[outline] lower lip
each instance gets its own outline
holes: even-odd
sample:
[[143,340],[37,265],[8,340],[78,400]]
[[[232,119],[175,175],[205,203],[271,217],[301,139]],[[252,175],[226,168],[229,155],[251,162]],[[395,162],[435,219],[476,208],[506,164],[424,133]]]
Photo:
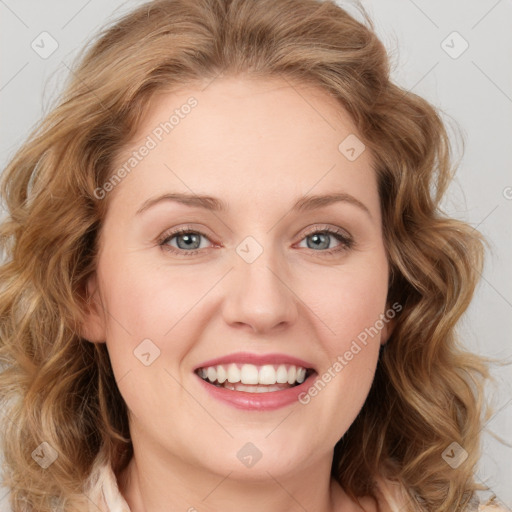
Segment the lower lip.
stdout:
[[299,395],[307,390],[312,384],[317,374],[314,372],[302,383],[296,386],[286,389],[278,391],[258,393],[252,393],[248,392],[231,390],[223,387],[218,387],[209,383],[197,376],[206,391],[214,398],[238,409],[263,411],[264,410],[274,410],[285,407],[298,402]]

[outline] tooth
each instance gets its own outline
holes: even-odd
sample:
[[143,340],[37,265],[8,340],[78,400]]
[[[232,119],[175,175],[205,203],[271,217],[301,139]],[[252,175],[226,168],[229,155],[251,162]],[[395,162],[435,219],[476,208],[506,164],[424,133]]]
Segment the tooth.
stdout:
[[288,378],[287,382],[291,385],[295,384],[296,380],[296,374],[297,376],[296,367],[293,365],[291,365],[288,370]]
[[278,367],[276,375],[276,382],[279,383],[287,383],[288,381],[288,372],[285,365],[284,366],[283,364]]
[[254,365],[250,364],[244,364],[241,369],[240,375],[240,379],[243,384],[258,384],[259,376],[258,368]]
[[207,377],[210,382],[214,382],[217,378],[217,373],[215,367],[208,367],[207,372]]
[[267,386],[258,386],[239,384],[240,383],[234,385],[234,387],[236,391],[241,391],[253,393],[262,393],[270,391]]
[[240,382],[241,378],[240,370],[238,368],[236,364],[233,363],[229,365],[227,372],[227,378],[228,382],[233,383]]
[[273,365],[264,365],[260,367],[250,364],[243,364],[240,370],[236,363],[232,363],[227,367],[220,365],[198,369],[198,375],[202,378],[212,383],[216,381],[220,384],[224,384],[229,390],[235,387],[226,385],[229,383],[233,384],[240,383],[246,385],[252,386],[260,384],[261,391],[257,391],[253,386],[253,392],[265,392],[282,389],[274,385],[287,383],[291,385],[304,382],[307,372],[306,368],[289,365],[288,371],[285,364],[280,364],[277,368]]
[[297,374],[296,378],[297,382],[301,383],[305,380],[306,370],[305,368],[301,367],[300,367],[297,372]]
[[274,367],[271,365],[265,365],[260,368],[259,373],[259,384],[271,385],[276,383],[276,373]]
[[227,374],[223,366],[222,365],[218,365],[220,366],[217,366],[217,381],[222,384],[223,383],[225,382],[227,378]]
[[233,385],[233,390],[257,394],[260,393],[265,393],[279,390],[281,389],[274,386],[264,386],[246,385],[238,383]]
[[280,388],[279,386],[272,386],[268,387],[269,392],[278,391],[282,390],[284,388]]

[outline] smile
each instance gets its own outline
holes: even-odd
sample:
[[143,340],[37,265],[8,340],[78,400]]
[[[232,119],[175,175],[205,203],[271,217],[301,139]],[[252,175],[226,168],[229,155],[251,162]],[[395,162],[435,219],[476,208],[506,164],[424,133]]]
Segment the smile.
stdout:
[[288,365],[284,364],[275,365],[267,364],[258,366],[253,364],[243,364],[231,363],[227,365],[218,365],[199,368],[196,373],[205,381],[215,386],[236,391],[251,393],[262,393],[282,391],[303,383],[307,377],[309,377],[314,370],[291,364]]
[[302,359],[286,354],[258,354],[243,352],[239,352],[206,361],[195,367],[194,371],[201,389],[210,397],[222,404],[247,411],[270,411],[299,403],[299,396],[309,388],[319,375],[311,363]]

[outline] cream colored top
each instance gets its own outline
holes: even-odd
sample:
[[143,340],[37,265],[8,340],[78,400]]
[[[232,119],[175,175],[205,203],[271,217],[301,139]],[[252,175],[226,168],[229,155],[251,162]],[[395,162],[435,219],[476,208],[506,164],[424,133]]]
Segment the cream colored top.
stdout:
[[[86,493],[90,500],[89,512],[98,512],[98,508],[101,512],[131,512],[129,507],[119,490],[116,478],[114,473],[109,465],[102,465],[96,467],[91,476]],[[396,484],[381,479],[377,481],[379,496],[379,512],[405,512],[403,497],[401,497],[401,488]],[[495,506],[486,506],[482,504],[469,508],[467,512],[505,512],[505,509]]]

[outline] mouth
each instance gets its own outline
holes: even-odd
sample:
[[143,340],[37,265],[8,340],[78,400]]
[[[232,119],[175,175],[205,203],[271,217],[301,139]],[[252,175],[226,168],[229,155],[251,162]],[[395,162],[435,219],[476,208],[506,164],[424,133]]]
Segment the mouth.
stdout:
[[203,381],[212,386],[240,392],[257,394],[262,393],[273,393],[293,388],[299,386],[315,373],[315,369],[293,364],[272,364],[258,365],[246,363],[237,363],[233,362],[228,364],[219,364],[197,368],[195,372]]

